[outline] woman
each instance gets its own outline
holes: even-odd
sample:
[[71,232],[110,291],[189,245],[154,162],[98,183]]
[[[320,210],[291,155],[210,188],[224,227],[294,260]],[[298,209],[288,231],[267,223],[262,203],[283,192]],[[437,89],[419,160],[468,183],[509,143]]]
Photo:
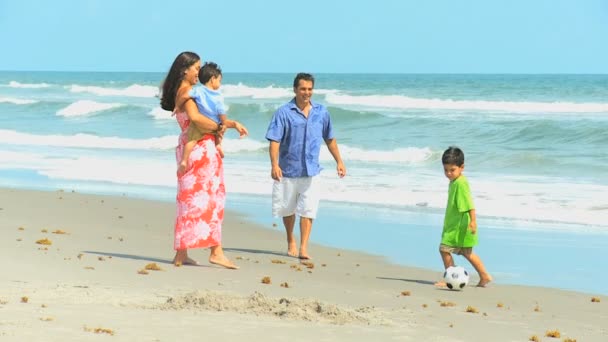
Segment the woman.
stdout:
[[177,214],[175,228],[174,248],[176,252],[173,262],[175,266],[188,265],[198,265],[196,261],[188,257],[187,250],[191,248],[211,248],[209,262],[231,269],[239,268],[225,257],[221,244],[221,225],[223,220],[225,197],[223,166],[222,160],[215,146],[215,134],[223,135],[225,128],[199,113],[195,103],[188,95],[192,87],[198,80],[198,73],[201,67],[200,57],[194,52],[182,52],[175,58],[162,86],[161,107],[166,110],[173,111],[181,130],[176,151],[176,162],[180,162],[187,139],[186,131],[191,120],[201,132],[206,134],[197,143],[189,157],[186,171],[178,174],[177,197]]

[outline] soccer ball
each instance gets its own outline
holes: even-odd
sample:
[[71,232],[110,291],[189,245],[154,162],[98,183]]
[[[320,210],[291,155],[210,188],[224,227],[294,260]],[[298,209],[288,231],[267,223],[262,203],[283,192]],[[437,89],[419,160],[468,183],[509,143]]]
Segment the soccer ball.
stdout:
[[444,279],[448,288],[452,290],[460,290],[464,288],[468,283],[469,279],[469,275],[467,271],[463,267],[459,266],[450,266],[445,270],[444,275]]

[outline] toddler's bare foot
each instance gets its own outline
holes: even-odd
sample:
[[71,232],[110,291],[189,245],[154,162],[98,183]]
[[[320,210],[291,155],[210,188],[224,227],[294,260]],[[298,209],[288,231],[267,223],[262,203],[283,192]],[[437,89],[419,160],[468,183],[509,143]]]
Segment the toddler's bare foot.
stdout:
[[218,265],[229,269],[238,269],[239,267],[234,264],[228,259],[224,256],[220,257],[210,257],[208,261],[212,264]]
[[185,172],[187,168],[187,162],[185,161],[181,161],[178,167],[177,173],[181,175],[181,174],[185,173]]

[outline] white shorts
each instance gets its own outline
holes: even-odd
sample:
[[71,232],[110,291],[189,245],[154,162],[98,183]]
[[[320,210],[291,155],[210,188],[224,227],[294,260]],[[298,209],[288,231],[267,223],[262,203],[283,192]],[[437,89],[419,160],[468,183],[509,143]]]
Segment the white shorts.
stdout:
[[314,219],[318,210],[320,195],[320,191],[319,176],[305,177],[290,178],[284,177],[279,181],[274,181],[272,197],[272,213],[274,217],[284,217],[296,214],[302,217]]

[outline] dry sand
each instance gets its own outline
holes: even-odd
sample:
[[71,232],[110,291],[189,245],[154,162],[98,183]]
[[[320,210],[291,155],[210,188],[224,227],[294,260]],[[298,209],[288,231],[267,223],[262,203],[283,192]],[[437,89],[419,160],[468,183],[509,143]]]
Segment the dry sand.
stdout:
[[[0,251],[0,341],[197,341],[217,338],[226,341],[393,341],[528,341],[534,334],[542,341],[608,341],[608,297],[536,287],[496,285],[484,289],[471,287],[459,292],[434,288],[439,272],[390,264],[381,257],[315,245],[311,246],[313,264],[307,266],[286,255],[283,230],[255,226],[234,212],[228,212],[223,233],[226,252],[242,269],[234,271],[215,267],[207,262],[208,250],[194,250],[190,253],[202,266],[175,267],[171,264],[174,204],[119,197],[85,195],[68,191],[44,192],[0,189]],[[546,332],[559,330],[560,338],[545,337]],[[142,271],[154,264],[161,269]],[[45,239],[52,244],[48,245],[35,243]]]

